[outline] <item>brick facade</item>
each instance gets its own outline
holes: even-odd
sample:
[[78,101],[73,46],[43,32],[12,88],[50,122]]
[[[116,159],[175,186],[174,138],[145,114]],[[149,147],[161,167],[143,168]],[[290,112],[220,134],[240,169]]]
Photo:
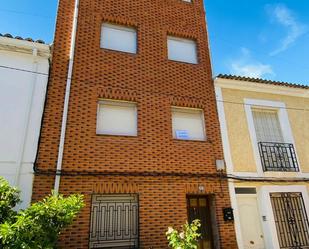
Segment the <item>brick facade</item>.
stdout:
[[[230,249],[237,248],[233,222],[223,222],[222,208],[230,206],[227,182],[216,177],[206,177],[206,174],[216,173],[215,159],[223,159],[219,125],[216,109],[214,89],[212,79],[205,20],[205,14],[202,0],[193,0],[192,4],[179,0],[133,1],[129,0],[80,0],[75,56],[63,161],[63,170],[67,172],[73,171],[84,172],[76,176],[61,176],[60,192],[66,194],[79,192],[85,195],[86,206],[72,226],[63,233],[60,244],[63,248],[88,248],[91,199],[92,193],[139,193],[140,248],[167,248],[165,232],[168,225],[179,226],[187,220],[186,195],[191,194],[212,194],[215,200],[216,216],[221,248]],[[53,52],[53,59],[40,143],[37,166],[40,171],[55,170],[57,158],[66,81],[74,5],[74,0],[60,0]],[[138,111],[138,137],[96,135],[97,102],[102,98],[136,101]],[[179,141],[172,138],[171,109],[173,105],[187,107],[198,107],[204,110],[207,141]],[[134,54],[112,51],[100,48],[101,23],[105,21],[137,27],[138,39],[138,53]],[[168,33],[197,40],[199,63],[195,65],[167,60],[166,40]],[[36,200],[51,192],[54,182],[54,176],[37,174],[35,178],[33,199]],[[205,186],[205,193],[199,193],[199,185]],[[102,172],[106,175],[89,175]],[[120,173],[113,176],[109,172]]]

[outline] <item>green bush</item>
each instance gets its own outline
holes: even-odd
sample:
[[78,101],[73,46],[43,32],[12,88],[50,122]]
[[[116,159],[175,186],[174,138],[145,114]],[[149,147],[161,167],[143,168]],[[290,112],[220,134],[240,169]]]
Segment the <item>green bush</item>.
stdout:
[[13,221],[17,213],[17,212],[12,209],[15,207],[19,202],[20,204],[20,196],[19,198],[20,191],[15,188],[11,187],[7,181],[4,178],[0,177],[0,224],[1,224],[6,221]]
[[182,226],[182,231],[180,232],[176,230],[171,227],[169,227],[167,232],[166,233],[167,239],[169,243],[169,246],[173,248],[174,249],[197,249],[198,245],[198,240],[200,236],[198,232],[199,229],[201,225],[199,220],[197,219],[190,224],[186,223],[186,224]]
[[[0,224],[0,236],[2,248],[7,249],[52,249],[56,248],[57,239],[62,229],[72,223],[74,218],[84,205],[82,195],[71,195],[67,197],[63,197],[62,195],[51,194],[41,201],[31,205],[30,207],[25,210],[21,210],[19,213],[15,213],[14,217],[7,220]],[[7,201],[8,204],[17,203],[16,201],[12,200],[12,202]],[[8,210],[4,208],[0,210],[6,212]],[[16,195],[15,195],[11,195],[13,200]],[[12,209],[12,204],[8,206]],[[0,213],[1,218],[4,214]],[[6,188],[7,184],[3,184]],[[13,187],[11,192],[14,192]],[[0,193],[3,192],[1,188]]]

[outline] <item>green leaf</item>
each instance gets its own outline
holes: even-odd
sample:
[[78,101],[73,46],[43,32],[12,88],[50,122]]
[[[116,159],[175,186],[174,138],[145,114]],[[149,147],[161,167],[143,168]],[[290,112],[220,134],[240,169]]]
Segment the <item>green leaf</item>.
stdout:
[[54,249],[61,229],[71,224],[78,213],[84,206],[83,197],[82,195],[71,195],[67,197],[53,193],[45,198],[41,201],[31,205],[30,207],[17,213],[12,209],[20,202],[19,195],[19,191],[15,188],[10,187],[6,180],[0,177],[0,241],[3,249]]

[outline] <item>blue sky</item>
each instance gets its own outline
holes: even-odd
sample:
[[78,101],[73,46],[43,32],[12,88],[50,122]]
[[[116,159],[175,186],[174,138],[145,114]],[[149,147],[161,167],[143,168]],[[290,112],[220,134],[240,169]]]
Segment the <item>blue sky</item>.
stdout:
[[[252,0],[205,0],[210,41],[214,74],[224,73],[249,76],[284,81],[309,84],[309,0],[284,0],[280,1]],[[34,0],[12,0],[8,1],[2,1],[0,9],[0,33],[8,33],[36,39],[42,39],[51,44],[53,38],[57,4],[57,0],[46,0],[42,1]]]

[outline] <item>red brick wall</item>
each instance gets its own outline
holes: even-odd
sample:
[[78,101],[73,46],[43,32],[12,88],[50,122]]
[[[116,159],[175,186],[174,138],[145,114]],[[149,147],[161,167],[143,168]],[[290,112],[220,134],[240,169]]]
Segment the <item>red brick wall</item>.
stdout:
[[[177,0],[134,1],[130,0],[80,0],[76,48],[63,162],[63,169],[67,171],[74,170],[101,171],[142,172],[147,171],[197,173],[216,173],[215,160],[223,158],[208,49],[204,10],[202,0],[193,0],[192,4]],[[140,195],[140,212],[141,248],[166,248],[165,231],[168,225],[181,225],[187,218],[186,195],[198,192],[198,184],[204,185],[207,193],[215,193],[217,216],[222,248],[231,249],[236,248],[236,242],[233,223],[223,221],[222,208],[230,206],[226,180],[223,181],[221,193],[220,182],[217,178],[175,176],[153,177],[81,176],[75,177],[61,176],[60,192],[67,194],[78,192],[85,194],[86,206],[74,224],[62,236],[60,243],[64,248],[88,248],[88,241],[91,197],[91,193],[124,193],[133,190]],[[51,73],[38,157],[37,165],[40,170],[55,169],[56,165],[60,133],[74,6],[74,0],[60,0]],[[101,98],[136,101],[138,106],[138,137],[128,137],[96,135],[97,100]],[[171,105],[202,108],[204,112],[206,128],[207,141],[177,141],[172,138]],[[135,26],[138,31],[138,54],[130,54],[100,49],[100,30],[103,21],[107,21]],[[166,34],[171,34],[196,39],[198,44],[199,64],[195,65],[167,60]],[[53,188],[54,176],[35,176],[33,200],[37,200],[47,194]]]

